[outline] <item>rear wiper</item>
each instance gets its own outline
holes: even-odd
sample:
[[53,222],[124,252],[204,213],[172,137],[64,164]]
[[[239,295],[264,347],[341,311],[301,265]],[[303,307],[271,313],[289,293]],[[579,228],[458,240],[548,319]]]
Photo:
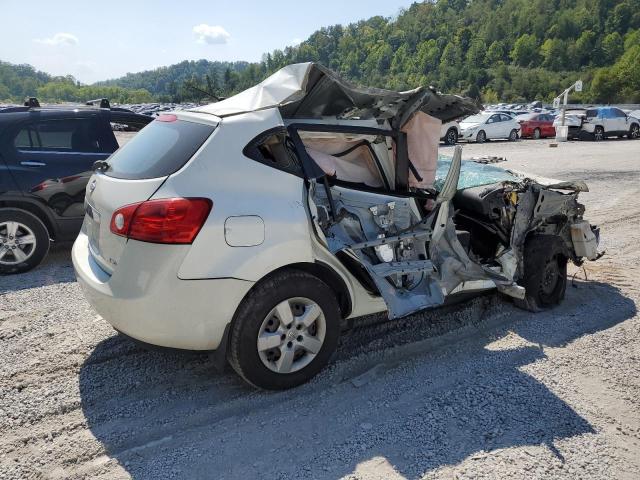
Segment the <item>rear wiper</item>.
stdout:
[[107,171],[110,167],[109,163],[105,160],[98,160],[93,163],[93,167],[92,168],[94,172],[103,172]]

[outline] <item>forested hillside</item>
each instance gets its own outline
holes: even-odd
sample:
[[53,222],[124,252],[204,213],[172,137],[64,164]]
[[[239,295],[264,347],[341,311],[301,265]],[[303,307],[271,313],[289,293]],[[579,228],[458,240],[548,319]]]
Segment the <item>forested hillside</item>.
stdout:
[[376,17],[346,26],[335,26],[321,29],[297,47],[271,53],[264,59],[265,68],[271,71],[289,63],[312,60],[319,61],[358,83],[400,89],[426,84],[434,85],[443,91],[462,92],[475,97],[482,93],[484,101],[550,99],[575,80],[582,78],[586,83],[585,91],[574,99],[603,102],[640,102],[640,0],[437,0],[413,5],[394,19]]
[[[375,17],[345,26],[337,25],[320,29],[299,45],[266,53],[260,63],[233,62],[188,61],[99,83],[90,87],[79,86],[72,77],[52,78],[27,66],[11,66],[19,70],[7,83],[6,64],[0,63],[0,99],[36,94],[46,99],[65,99],[81,93],[83,88],[97,88],[92,96],[101,96],[98,92],[123,101],[141,101],[149,94],[161,101],[204,100],[208,92],[215,96],[227,96],[254,84],[270,73],[287,64],[306,61],[319,61],[357,83],[394,89],[412,88],[419,85],[434,85],[440,90],[480,97],[486,102],[542,99],[548,101],[578,78],[585,81],[585,90],[571,99],[580,102],[640,102],[640,0],[438,0],[431,2],[416,3],[393,18]],[[107,95],[105,88],[112,88],[115,95]]]
[[35,70],[31,65],[15,65],[0,61],[0,101],[6,101],[21,102],[25,97],[36,96],[42,101],[56,102],[63,101],[83,102],[89,99],[102,98],[109,98],[114,101],[123,103],[148,102],[153,100],[153,96],[145,89],[130,89],[117,86],[104,86],[82,85],[71,76],[61,77],[55,77],[43,72]]
[[151,92],[161,101],[182,101],[202,98],[206,92],[221,92],[223,84],[228,84],[228,89],[235,88],[231,79],[231,71],[235,79],[249,67],[249,62],[223,62],[203,60],[196,61],[184,61],[173,65],[136,73],[129,73],[121,78],[95,83],[99,86],[117,86],[132,89],[145,89]]

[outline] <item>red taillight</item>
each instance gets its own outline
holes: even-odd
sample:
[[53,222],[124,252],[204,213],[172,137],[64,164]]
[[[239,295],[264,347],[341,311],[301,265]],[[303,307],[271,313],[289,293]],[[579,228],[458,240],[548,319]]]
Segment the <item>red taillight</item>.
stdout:
[[127,205],[118,209],[113,213],[110,224],[111,233],[133,239],[146,242],[172,244],[188,244],[192,243],[205,221],[212,207],[212,200],[204,198],[167,198],[147,201],[135,204]]

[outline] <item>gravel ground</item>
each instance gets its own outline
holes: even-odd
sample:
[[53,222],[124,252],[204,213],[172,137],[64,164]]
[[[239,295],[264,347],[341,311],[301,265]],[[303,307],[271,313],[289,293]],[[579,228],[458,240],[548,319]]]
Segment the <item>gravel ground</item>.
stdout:
[[507,156],[506,166],[560,179],[585,178],[592,191],[581,196],[591,221],[600,224],[607,255],[584,270],[571,269],[575,276],[564,303],[555,310],[533,315],[516,309],[495,293],[388,324],[373,316],[343,338],[332,364],[310,383],[292,391],[266,394],[249,388],[230,372],[217,373],[206,355],[147,351],[119,336],[86,303],[74,278],[67,246],[57,246],[42,266],[27,274],[0,279],[0,478],[270,478],[359,479],[444,478],[638,478],[640,463],[640,335],[638,268],[640,261],[640,142],[567,143],[551,149],[547,140],[465,146],[465,156],[486,155]]

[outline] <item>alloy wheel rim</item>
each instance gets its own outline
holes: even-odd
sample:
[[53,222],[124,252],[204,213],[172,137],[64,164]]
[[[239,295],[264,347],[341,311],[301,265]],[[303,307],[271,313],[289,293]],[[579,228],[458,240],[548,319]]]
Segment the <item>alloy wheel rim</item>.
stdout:
[[14,221],[6,221],[0,223],[0,264],[5,265],[16,265],[25,262],[34,254],[36,247],[36,239],[35,235],[31,229],[22,223]]
[[640,135],[640,127],[635,126],[632,130],[631,134],[632,138],[637,139]]
[[279,374],[286,374],[296,372],[308,366],[319,353],[323,345],[326,334],[326,320],[323,311],[317,303],[307,298],[301,297],[294,297],[281,302],[272,309],[267,315],[260,326],[256,344],[259,356],[263,364],[272,371]]
[[456,136],[455,132],[451,131],[450,131],[448,135],[449,139],[448,137],[449,144],[455,144],[456,142]]
[[534,132],[534,137],[535,139],[539,139],[541,135],[539,128],[538,130],[537,128]]
[[595,134],[595,139],[598,140],[602,140],[604,135],[603,136],[603,131],[600,129],[596,129]]

